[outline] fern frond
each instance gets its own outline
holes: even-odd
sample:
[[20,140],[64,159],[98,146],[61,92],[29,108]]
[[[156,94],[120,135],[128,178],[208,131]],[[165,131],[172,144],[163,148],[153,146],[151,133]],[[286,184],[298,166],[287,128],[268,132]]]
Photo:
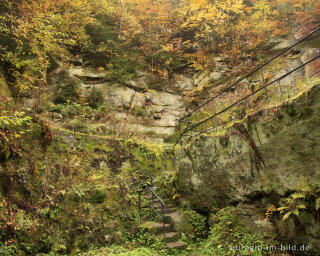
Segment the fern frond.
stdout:
[[296,208],[302,210],[303,209],[307,209],[307,207],[305,205],[301,204],[300,204],[296,206]]
[[304,193],[295,193],[291,194],[291,197],[294,199],[302,199],[306,198],[306,194]]
[[284,211],[289,209],[289,207],[285,206],[283,207],[281,207],[277,208],[277,211],[280,211],[282,213]]
[[297,190],[304,192],[312,192],[312,187],[310,183],[305,177],[301,176],[300,179],[300,181],[297,186]]
[[292,213],[297,216],[299,216],[299,212],[300,213],[298,209],[295,209],[295,211],[294,209]]

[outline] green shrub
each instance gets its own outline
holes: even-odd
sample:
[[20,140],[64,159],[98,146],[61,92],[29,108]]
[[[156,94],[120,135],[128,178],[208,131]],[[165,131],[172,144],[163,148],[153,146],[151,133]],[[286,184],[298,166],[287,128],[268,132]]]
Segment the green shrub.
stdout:
[[174,143],[179,139],[179,135],[176,131],[176,133],[174,133],[165,138],[164,137],[164,142],[167,143]]
[[136,116],[145,116],[147,113],[145,109],[141,106],[134,106],[132,109],[132,114]]
[[62,113],[62,109],[66,106],[63,104],[55,104],[52,102],[48,102],[48,103],[40,107],[42,108],[39,108],[43,111],[46,111],[58,113]]
[[0,255],[5,256],[10,256],[23,255],[19,249],[18,249],[17,245],[14,244],[10,245],[5,245],[0,242]]
[[[264,241],[259,235],[251,233],[242,222],[236,211],[234,207],[227,207],[217,212],[213,217],[215,223],[210,232],[207,240],[203,242],[200,248],[201,255],[205,256],[218,255],[216,256],[233,255],[251,255],[256,256],[269,255],[273,251],[268,251],[267,246],[267,241]],[[276,242],[270,240],[272,246],[277,246]]]
[[184,211],[184,216],[191,225],[193,230],[192,229],[192,233],[190,236],[191,239],[196,241],[202,238],[205,238],[208,232],[208,230],[206,227],[206,217],[200,214],[193,210],[188,210]]
[[101,189],[94,189],[96,190],[91,191],[91,195],[89,200],[91,203],[98,204],[104,202],[106,195],[106,194],[105,190]]
[[80,115],[82,112],[82,106],[79,104],[75,102],[70,103],[72,104],[64,104],[62,108],[61,106],[61,111],[60,113],[65,117],[72,117]]
[[63,104],[69,102],[78,101],[80,97],[80,95],[78,87],[76,83],[72,82],[69,82],[65,84],[58,84],[55,89],[53,95],[53,102],[56,104]]
[[98,120],[105,117],[107,109],[107,108],[106,104],[101,104],[103,105],[99,105],[98,109],[96,110],[95,115],[96,119]]
[[99,106],[103,104],[104,100],[103,94],[102,91],[94,87],[95,88],[92,88],[88,96],[87,97],[87,101],[90,107],[96,109],[98,109]]
[[281,201],[281,206],[277,209],[283,217],[283,221],[291,217],[297,218],[302,211],[306,211],[311,213],[315,215],[315,218],[320,209],[320,187],[317,183],[312,183],[307,179],[303,176],[301,176],[299,182],[291,195],[284,200]]

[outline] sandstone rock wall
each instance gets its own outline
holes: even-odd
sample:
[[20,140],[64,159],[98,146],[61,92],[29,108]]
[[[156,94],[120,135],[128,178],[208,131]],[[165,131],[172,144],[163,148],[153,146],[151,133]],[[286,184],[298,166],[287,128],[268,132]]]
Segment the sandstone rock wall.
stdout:
[[194,143],[178,152],[176,165],[177,171],[178,187],[187,199],[191,201],[195,208],[203,210],[209,210],[215,207],[223,207],[229,204],[249,201],[256,196],[273,191],[281,195],[285,195],[297,185],[300,176],[304,176],[314,182],[320,182],[320,160],[319,156],[320,148],[320,83],[294,100],[277,108],[272,108],[250,116],[241,124],[236,124],[228,128],[224,134],[216,137],[198,137]]
[[[143,132],[147,131],[159,134],[172,134],[174,131],[179,119],[190,109],[196,108],[197,104],[201,104],[202,100],[214,95],[245,74],[244,70],[249,66],[254,66],[257,61],[250,55],[243,55],[240,63],[234,63],[229,56],[218,56],[214,58],[215,67],[210,71],[196,71],[192,69],[181,74],[174,74],[174,78],[170,81],[164,82],[167,84],[156,84],[157,89],[150,89],[148,84],[155,78],[151,75],[138,70],[135,78],[120,84],[118,83],[106,80],[107,72],[102,69],[98,69],[85,65],[80,56],[69,62],[57,62],[57,67],[49,76],[48,88],[53,88],[56,84],[63,83],[70,81],[76,82],[84,93],[89,92],[91,88],[99,88],[103,93],[107,105],[114,109],[118,116],[124,116],[129,115],[128,109],[137,108],[143,111],[144,118],[143,122],[137,121],[136,129]],[[289,54],[275,63],[268,65],[264,70],[265,75],[269,81],[286,73],[316,55],[319,50],[320,45],[314,39],[312,43],[308,42],[297,47]],[[296,42],[297,38],[292,35],[285,38],[276,38],[272,39],[263,45],[267,59]],[[236,89],[236,94],[241,94],[241,90],[249,90],[257,86],[257,88],[261,85],[262,79],[259,73],[243,81]],[[292,84],[295,80],[312,73],[314,68],[308,65],[307,67],[282,80],[282,85]]]
[[173,133],[178,119],[185,114],[186,110],[183,97],[178,94],[173,92],[150,90],[146,87],[147,79],[147,75],[142,75],[138,76],[137,80],[129,81],[123,84],[113,83],[105,80],[106,72],[80,65],[75,66],[64,63],[60,63],[60,65],[55,71],[51,73],[48,85],[48,90],[52,90],[57,84],[71,82],[76,83],[84,94],[88,93],[93,88],[98,88],[103,94],[105,99],[105,103],[115,111],[118,116],[124,116],[129,115],[129,110],[137,107],[143,111],[144,119],[148,121],[148,126],[139,123],[136,128],[137,130],[157,133],[162,134],[169,134]]

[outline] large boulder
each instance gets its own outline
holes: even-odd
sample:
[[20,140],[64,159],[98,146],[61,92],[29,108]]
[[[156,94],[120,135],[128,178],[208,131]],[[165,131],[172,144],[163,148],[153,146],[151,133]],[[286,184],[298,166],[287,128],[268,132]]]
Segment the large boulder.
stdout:
[[105,101],[111,106],[118,110],[125,109],[129,109],[132,103],[133,97],[134,97],[136,92],[133,89],[115,86],[114,87],[112,90],[107,91],[105,98]]
[[273,191],[280,195],[284,195],[295,188],[301,175],[313,182],[320,182],[320,174],[319,170],[320,160],[318,153],[320,149],[320,84],[315,86],[309,91],[304,93],[290,103],[277,108],[269,109],[248,117],[242,124],[236,124],[226,130],[225,134],[214,137],[206,136],[200,136],[189,146],[179,151],[176,159],[177,177],[178,188],[196,209],[207,211],[216,207],[223,207],[232,203],[249,201],[250,199],[263,194],[267,191]]

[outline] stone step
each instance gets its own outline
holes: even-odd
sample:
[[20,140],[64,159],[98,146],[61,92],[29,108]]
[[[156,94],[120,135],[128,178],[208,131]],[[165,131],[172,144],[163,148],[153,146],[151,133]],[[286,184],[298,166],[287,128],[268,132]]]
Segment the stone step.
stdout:
[[[162,203],[157,199],[154,199],[152,202],[153,207],[161,208],[162,207]],[[172,206],[171,205],[166,203],[167,202],[163,202],[165,203],[164,208],[176,210],[176,207]]]
[[[152,196],[150,192],[145,194],[144,193],[143,197],[148,200],[151,200],[152,198]],[[154,194],[153,195],[153,199],[155,200],[159,200]]]
[[159,234],[155,236],[155,238],[163,241],[167,243],[174,242],[180,239],[180,234],[177,232],[166,232],[165,234],[165,238],[163,234]]
[[188,245],[186,243],[182,242],[178,242],[180,241],[176,242],[167,243],[165,246],[166,249],[172,248],[175,249],[186,249]]
[[[167,218],[166,219],[166,214],[170,214],[174,212],[174,210],[170,209],[164,208],[163,212],[165,221]],[[162,216],[162,209],[161,208],[159,209],[160,208],[155,208],[155,210],[160,214],[158,215]],[[166,221],[165,223],[167,223]]]
[[[162,207],[162,203],[158,200],[154,200],[152,203],[153,207],[157,208],[161,208]],[[169,207],[165,204],[164,207],[165,208]]]
[[175,229],[181,225],[182,221],[181,217],[179,213],[180,212],[174,211],[176,212],[169,213],[165,213],[164,216],[164,222],[166,223],[170,223],[173,227]]
[[[164,215],[169,214],[177,211],[176,210],[176,209],[171,208],[167,207],[164,207],[163,211]],[[162,213],[162,209],[161,207],[157,207],[153,206],[161,215]]]
[[[176,209],[168,207],[164,207],[163,211],[164,215],[169,214],[176,212]],[[153,205],[153,206],[157,211],[161,216],[162,214],[162,207],[157,206]]]
[[146,222],[141,225],[142,228],[144,228],[148,229],[149,232],[157,235],[158,234],[163,234],[163,232],[169,232],[174,231],[171,224],[166,223],[163,228],[163,224],[162,223],[150,222]]

